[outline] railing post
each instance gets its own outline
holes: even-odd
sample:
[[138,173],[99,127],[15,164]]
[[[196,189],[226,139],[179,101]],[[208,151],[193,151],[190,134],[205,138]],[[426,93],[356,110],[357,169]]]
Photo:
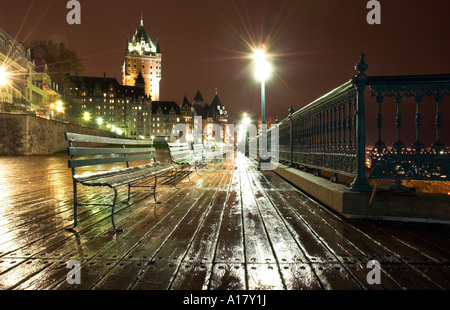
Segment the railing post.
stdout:
[[365,124],[364,101],[364,91],[369,79],[365,73],[369,66],[365,62],[365,58],[364,54],[361,54],[360,62],[354,67],[359,74],[352,79],[357,88],[356,113],[356,146],[355,144],[356,152],[356,176],[351,185],[351,190],[356,191],[370,191],[371,187],[367,179],[365,164]]
[[292,115],[294,112],[292,105],[291,104],[289,111],[289,117],[288,115],[290,125],[289,134],[290,142],[289,155],[290,153],[289,160],[289,167],[293,167],[293,140],[294,142],[293,135],[293,124]]

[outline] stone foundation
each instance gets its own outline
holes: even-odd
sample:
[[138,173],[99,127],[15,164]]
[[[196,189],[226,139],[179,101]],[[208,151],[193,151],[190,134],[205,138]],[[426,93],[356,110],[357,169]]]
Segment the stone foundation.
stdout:
[[19,155],[47,155],[67,149],[68,143],[65,139],[65,133],[69,132],[110,137],[115,135],[108,131],[84,127],[75,124],[71,124],[47,119],[23,113],[0,113],[0,156]]
[[434,193],[408,192],[408,193],[397,192],[381,189],[374,192],[355,192],[350,190],[346,185],[334,183],[327,180],[299,170],[297,169],[279,165],[275,172],[279,175],[310,196],[343,215],[349,218],[364,218],[388,220],[412,222],[420,222],[450,224],[450,195]]

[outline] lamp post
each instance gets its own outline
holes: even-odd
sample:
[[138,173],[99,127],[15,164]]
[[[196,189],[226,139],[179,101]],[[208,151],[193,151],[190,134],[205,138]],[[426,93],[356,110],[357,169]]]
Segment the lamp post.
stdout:
[[244,126],[244,133],[243,137],[244,141],[244,152],[245,156],[248,156],[249,154],[248,134],[248,125],[249,125],[251,121],[247,113],[243,113],[243,118],[242,122]]

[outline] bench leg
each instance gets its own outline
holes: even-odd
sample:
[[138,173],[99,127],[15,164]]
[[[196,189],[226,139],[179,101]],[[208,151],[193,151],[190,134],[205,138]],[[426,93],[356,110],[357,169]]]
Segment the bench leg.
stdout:
[[129,182],[128,187],[128,197],[126,202],[128,203],[130,199],[131,184]]
[[187,172],[188,178],[190,182],[193,182],[190,177],[191,171],[191,167],[188,167]]
[[198,173],[198,165],[195,166],[195,171],[198,176],[202,176]]
[[160,204],[162,202],[158,202],[156,198],[156,193],[157,181],[157,177],[155,174],[155,183],[153,188],[154,192],[153,190],[154,199],[156,204]]
[[112,207],[111,216],[111,220],[114,230],[120,232],[124,230],[122,230],[117,228],[115,224],[114,217],[115,205],[116,205],[118,193],[116,188],[113,188],[114,192],[114,199]]
[[73,181],[73,197],[74,195],[73,204],[74,224],[72,228],[73,228],[77,227],[78,223],[77,218],[77,183],[76,181]]
[[[176,183],[177,173],[177,168],[173,169],[175,170],[174,181],[174,187],[177,189],[179,189],[179,186],[178,188]],[[173,175],[173,171],[172,169],[172,173]]]

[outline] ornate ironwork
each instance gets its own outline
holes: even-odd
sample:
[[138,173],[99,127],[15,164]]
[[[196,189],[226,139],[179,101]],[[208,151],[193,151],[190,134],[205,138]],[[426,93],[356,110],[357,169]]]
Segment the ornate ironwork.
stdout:
[[[442,99],[450,94],[450,75],[369,77],[364,73],[368,68],[362,53],[360,61],[355,68],[358,73],[353,79],[294,113],[291,105],[288,117],[277,123],[279,131],[279,160],[292,166],[313,168],[318,175],[321,169],[333,171],[333,181],[337,180],[337,172],[356,176],[351,186],[353,190],[369,190],[370,186],[367,180],[365,163],[366,156],[364,111],[365,107],[364,96],[365,86],[370,86],[370,96],[375,97],[378,107],[376,118],[378,133],[378,139],[369,153],[371,174],[370,178],[386,178],[396,180],[397,188],[401,188],[401,180],[409,179],[422,180],[450,180],[450,165],[449,150],[441,140],[441,130],[442,124],[441,105]],[[421,106],[425,97],[432,97],[436,103],[436,114],[435,119],[436,141],[426,148],[421,138],[422,119]],[[417,139],[408,147],[402,140],[402,106],[404,98],[413,98],[416,105],[414,121]],[[382,137],[383,119],[382,107],[387,98],[393,99],[396,105],[395,120],[395,142],[388,147]]]
[[327,169],[332,171],[355,174],[355,147],[354,138],[351,134],[355,129],[354,115],[355,111],[356,89],[350,81],[295,113],[291,107],[289,117],[278,123],[279,133],[279,156],[281,161],[291,165]]
[[[448,149],[441,141],[441,111],[440,106],[444,97],[450,95],[450,75],[434,75],[428,76],[382,77],[369,77],[370,95],[376,98],[378,105],[377,123],[378,131],[378,139],[370,153],[371,170],[370,178],[406,179],[423,180],[450,180],[450,157]],[[421,104],[424,97],[433,97],[436,104],[436,115],[435,119],[436,133],[436,141],[427,148],[421,140],[420,132],[422,127]],[[416,141],[408,148],[401,139],[402,120],[401,105],[405,98],[411,98],[415,100],[416,108],[415,119]],[[390,148],[382,139],[382,102],[387,98],[394,98],[397,108],[395,120],[397,139]]]

